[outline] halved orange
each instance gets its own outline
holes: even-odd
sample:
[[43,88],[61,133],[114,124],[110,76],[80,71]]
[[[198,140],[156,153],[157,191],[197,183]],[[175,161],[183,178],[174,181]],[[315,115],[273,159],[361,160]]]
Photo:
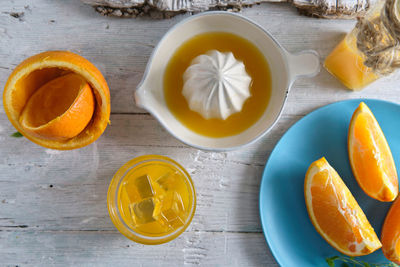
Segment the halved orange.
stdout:
[[[25,60],[15,68],[8,79],[3,92],[3,102],[5,111],[10,121],[18,131],[30,140],[40,145],[48,148],[64,150],[74,149],[85,146],[95,141],[104,131],[109,123],[110,109],[110,95],[107,83],[100,71],[90,62],[84,58],[74,53],[67,51],[48,51],[33,56]],[[56,133],[56,138],[52,138],[53,133],[48,136],[31,132],[30,126],[34,128],[37,124],[24,123],[25,128],[20,124],[27,121],[20,119],[22,113],[30,98],[34,95],[36,91],[49,82],[67,74],[74,74],[78,75],[90,86],[94,99],[94,110],[90,120],[80,132],[75,136],[71,137],[71,132],[62,138]],[[88,92],[87,87],[84,91]],[[73,96],[73,93],[67,95]],[[65,129],[69,127],[60,127]],[[81,128],[81,126],[77,127],[73,128]]]
[[305,199],[307,208],[311,221],[319,234],[333,247],[342,253],[351,256],[356,256],[367,255],[378,249],[382,246],[377,236],[364,213],[345,184],[336,171],[332,168],[324,157],[311,164],[306,174],[304,187]]
[[400,264],[400,198],[397,198],[391,207],[385,219],[382,230],[381,239],[382,245],[382,249],[383,253],[387,259],[396,263],[396,264]]
[[55,140],[64,140],[75,137],[85,128],[92,118],[94,110],[94,99],[92,91],[87,82],[78,74],[72,73],[57,78],[47,83],[40,88],[30,97],[21,114],[19,121],[24,130],[34,136]]
[[366,194],[375,199],[382,201],[392,201],[398,196],[398,179],[395,165],[390,148],[380,127],[372,112],[365,103],[361,102],[352,117],[349,128],[348,137],[348,150],[351,167],[354,175],[357,181]]

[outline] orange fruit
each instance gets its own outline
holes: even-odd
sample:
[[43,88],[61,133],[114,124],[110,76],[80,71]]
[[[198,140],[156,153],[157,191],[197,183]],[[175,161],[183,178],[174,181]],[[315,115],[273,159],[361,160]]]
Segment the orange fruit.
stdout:
[[92,91],[87,83],[79,74],[71,73],[52,80],[44,85],[34,92],[27,102],[20,116],[19,121],[24,130],[34,136],[57,140],[63,140],[75,137],[84,129],[91,119],[94,111],[94,99]]
[[389,146],[383,133],[378,123],[373,114],[366,104],[361,102],[352,117],[349,128],[348,137],[348,150],[351,167],[354,175],[357,181],[366,194],[375,199],[382,201],[392,201],[398,196],[398,179],[395,164]]
[[[10,121],[19,132],[35,143],[48,148],[64,150],[74,149],[85,146],[93,142],[103,133],[109,122],[110,110],[110,95],[107,83],[100,71],[89,61],[78,55],[68,51],[48,51],[33,56],[25,60],[15,68],[8,79],[3,92],[3,103],[5,111]],[[43,89],[46,84],[60,77],[73,73],[81,78],[68,82],[71,92],[64,92],[56,97],[57,92],[50,89]],[[57,102],[49,104],[52,110],[40,110],[47,104],[39,102],[38,98],[44,97],[49,100]],[[94,110],[88,122],[86,122],[91,110],[90,97],[90,90],[93,96]],[[77,112],[82,112],[86,114],[79,119],[73,119]],[[55,118],[61,122],[51,121]],[[42,96],[34,97],[35,93]],[[69,100],[62,100],[63,96]]]
[[367,255],[380,248],[381,244],[377,236],[362,210],[345,184],[336,171],[332,168],[324,157],[311,164],[306,174],[304,189],[306,205],[311,221],[319,234],[333,247],[342,253],[351,256],[356,256]]
[[392,205],[385,219],[382,230],[381,239],[382,245],[382,249],[383,253],[387,259],[396,263],[396,264],[400,264],[400,198],[397,198],[395,202]]

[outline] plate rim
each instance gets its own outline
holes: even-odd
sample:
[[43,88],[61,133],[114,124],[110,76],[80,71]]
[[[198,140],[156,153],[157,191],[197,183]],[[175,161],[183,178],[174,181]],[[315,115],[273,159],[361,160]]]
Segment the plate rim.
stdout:
[[348,102],[374,102],[394,105],[400,108],[400,104],[391,101],[379,99],[371,98],[349,98],[351,99],[340,100],[317,108],[308,113],[297,121],[287,129],[277,142],[268,157],[264,166],[259,189],[259,215],[264,238],[268,246],[271,253],[275,260],[280,266],[284,266],[276,251],[274,246],[271,246],[271,238],[268,233],[266,223],[263,218],[262,213],[263,208],[262,207],[262,189],[265,185],[267,178],[265,178],[268,165],[272,157],[276,152],[278,147],[286,135],[295,127],[300,123],[310,118],[314,114],[323,110],[327,109],[332,106],[335,105]]

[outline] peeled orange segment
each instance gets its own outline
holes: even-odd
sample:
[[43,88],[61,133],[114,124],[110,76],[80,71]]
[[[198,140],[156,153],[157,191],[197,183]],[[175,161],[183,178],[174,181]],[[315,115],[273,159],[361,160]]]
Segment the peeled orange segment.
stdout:
[[396,263],[396,264],[400,264],[400,198],[397,198],[395,202],[392,205],[385,219],[382,230],[381,239],[382,245],[382,249],[383,253],[387,259]]
[[365,193],[371,197],[380,201],[392,201],[398,196],[398,179],[395,164],[389,146],[381,129],[373,114],[366,104],[361,102],[352,117],[349,128],[348,137],[348,150],[350,162],[354,176]]
[[318,232],[329,244],[342,253],[351,256],[356,256],[367,255],[378,249],[382,246],[377,236],[362,210],[347,187],[338,174],[329,164],[324,157],[311,164],[306,174],[304,189],[306,205],[311,221]]
[[[48,148],[64,150],[76,149],[87,145],[95,141],[103,133],[109,122],[110,112],[110,95],[107,83],[100,71],[90,62],[84,58],[74,53],[67,51],[48,51],[33,56],[25,60],[15,68],[9,77],[5,86],[3,94],[3,103],[5,111],[10,121],[17,130],[27,138],[35,143]],[[78,132],[76,136],[69,138],[73,133],[70,133],[63,138],[59,138],[61,134],[52,132],[43,135],[43,133],[39,134],[31,129],[44,125],[46,120],[41,120],[40,124],[29,116],[24,119],[20,118],[31,97],[41,88],[46,84],[60,77],[70,74],[75,74],[80,76],[88,85],[92,92],[94,99],[94,110],[90,120],[82,131]],[[62,93],[80,99],[87,99],[88,98],[74,92]],[[78,121],[77,120],[73,126],[75,133],[82,126],[76,127],[80,124],[86,124]],[[48,112],[58,118],[63,117],[54,115],[60,112]],[[69,127],[61,127],[63,133],[65,133]],[[72,101],[71,112],[73,104],[84,105]],[[65,101],[65,106],[68,106],[67,101]],[[85,89],[85,95],[89,91]]]

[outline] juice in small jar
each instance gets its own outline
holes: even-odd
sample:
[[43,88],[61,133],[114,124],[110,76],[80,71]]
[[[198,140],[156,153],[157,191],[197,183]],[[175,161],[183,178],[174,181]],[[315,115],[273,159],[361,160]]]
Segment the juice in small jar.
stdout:
[[176,162],[166,157],[154,155],[149,155],[136,158],[128,162],[115,174],[109,188],[108,197],[108,206],[110,215],[114,224],[120,232],[130,239],[137,242],[145,244],[159,244],[170,241],[183,232],[190,223],[194,214],[196,201],[195,193],[192,181],[188,173]]
[[356,41],[356,35],[354,32],[358,30],[354,30],[344,38],[327,57],[324,63],[324,67],[347,87],[352,90],[359,90],[376,80],[378,76],[372,69],[364,65],[365,56],[357,49]]
[[400,57],[400,31],[398,30],[400,23],[400,10],[394,7],[400,5],[400,0],[378,0],[376,4],[370,9],[364,17],[360,17],[355,27],[336,47],[328,56],[324,63],[325,68],[348,88],[354,90],[360,90],[377,79],[393,72],[399,67]]

